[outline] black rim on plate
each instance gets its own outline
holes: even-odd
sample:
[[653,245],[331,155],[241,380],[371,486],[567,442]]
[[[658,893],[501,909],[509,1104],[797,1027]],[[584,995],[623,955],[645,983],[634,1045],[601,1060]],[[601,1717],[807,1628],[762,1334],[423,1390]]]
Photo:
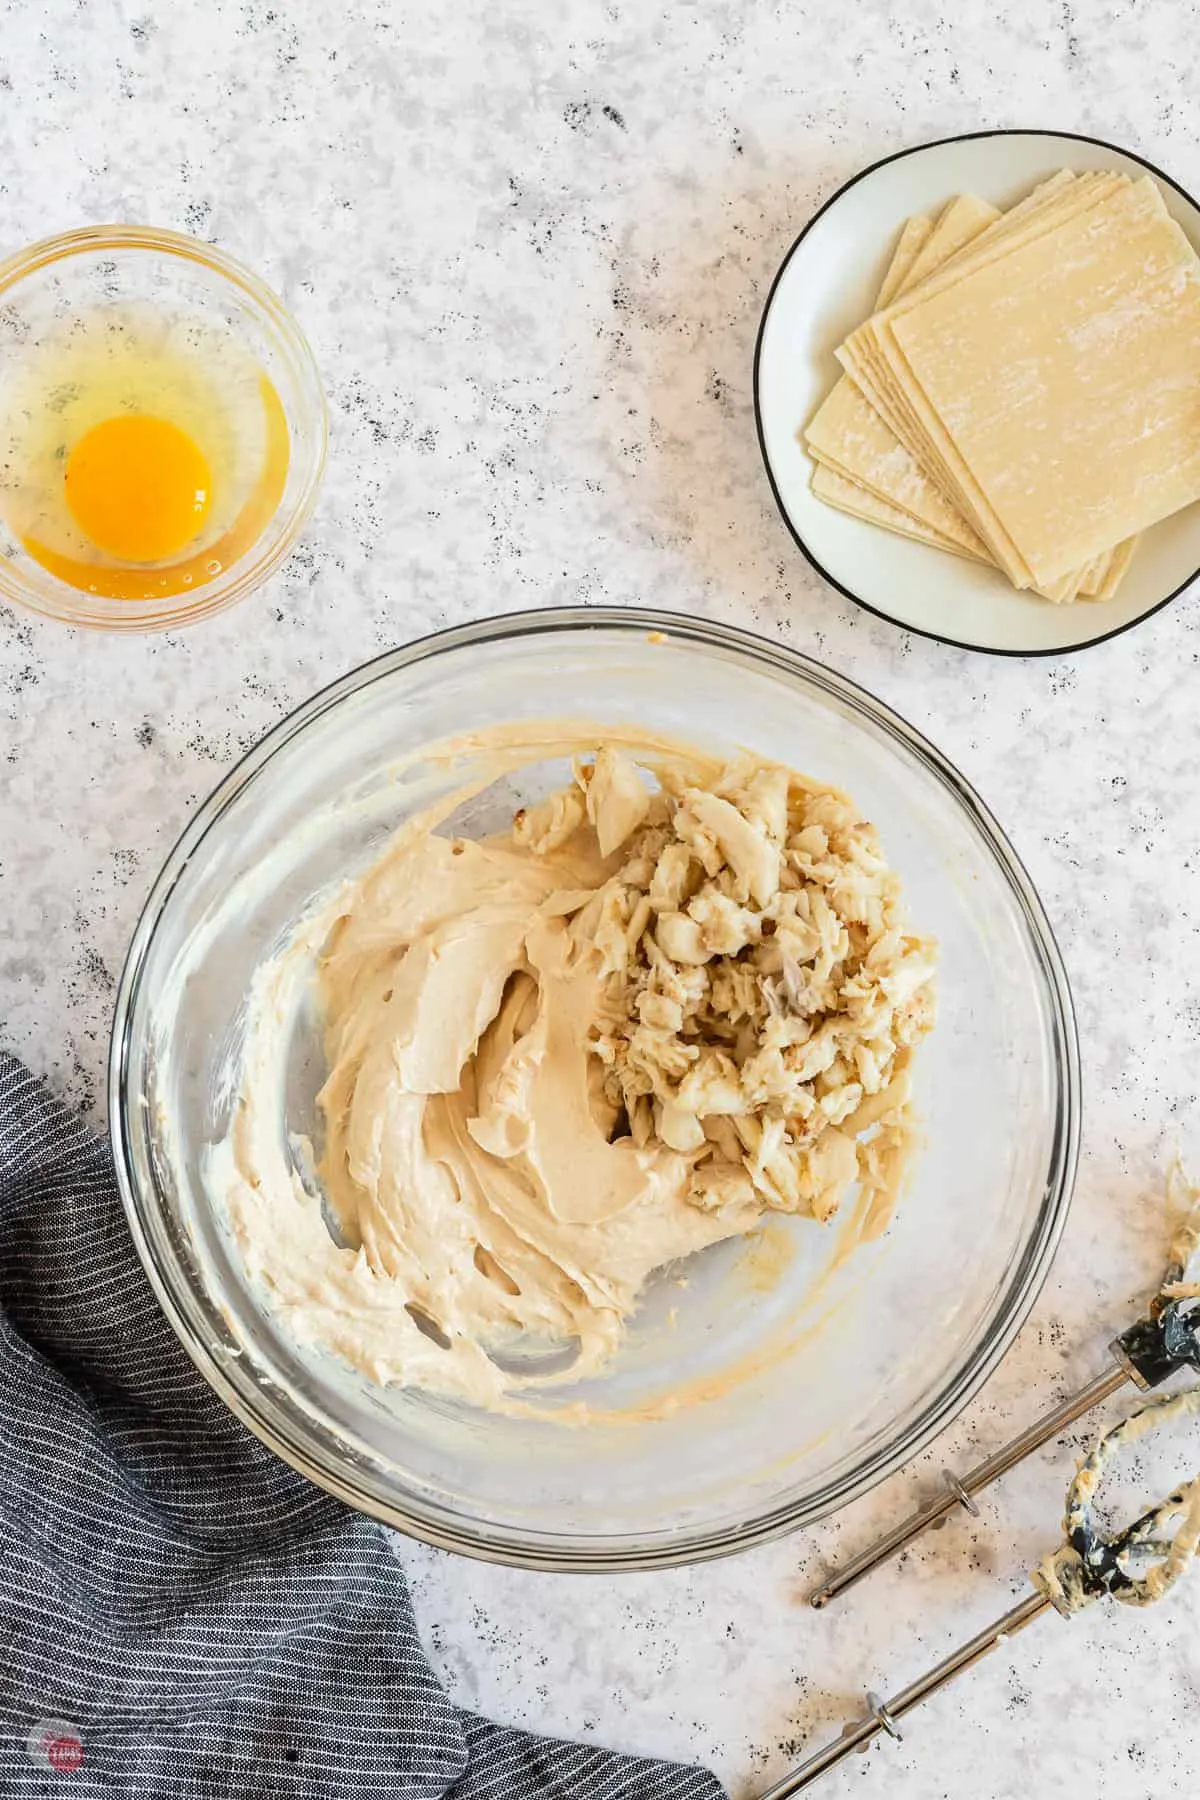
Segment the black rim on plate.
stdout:
[[1013,649],[966,641],[900,619],[862,597],[827,569],[795,526],[779,488],[766,445],[760,400],[760,364],[764,335],[778,286],[804,240],[819,220],[853,188],[889,164],[950,145],[988,139],[1045,137],[1090,145],[1136,163],[1200,213],[1200,201],[1156,165],[1132,150],[1086,134],[1028,127],[996,129],[957,134],[900,150],[873,162],[846,181],[811,216],[791,244],[772,281],[762,311],[755,342],[752,376],[755,423],[760,452],[776,508],[794,542],[817,574],[843,596],[881,620],[917,636],[976,653],[1018,658],[1068,655],[1109,641],[1146,622],[1180,596],[1200,575],[1198,566],[1178,586],[1135,618],[1077,643],[1043,648]]

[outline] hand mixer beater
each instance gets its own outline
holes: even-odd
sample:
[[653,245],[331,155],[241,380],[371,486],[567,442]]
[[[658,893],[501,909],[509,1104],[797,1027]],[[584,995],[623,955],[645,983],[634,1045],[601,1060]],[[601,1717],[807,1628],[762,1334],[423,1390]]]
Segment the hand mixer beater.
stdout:
[[[901,1691],[886,1700],[868,1693],[868,1712],[762,1795],[758,1800],[787,1800],[882,1734],[899,1739],[898,1721],[947,1683],[1050,1610],[1068,1619],[1102,1596],[1139,1607],[1158,1601],[1175,1585],[1200,1550],[1200,1471],[1120,1530],[1106,1533],[1095,1520],[1098,1484],[1123,1449],[1180,1420],[1200,1416],[1200,1385],[1152,1399],[1101,1437],[1080,1466],[1067,1492],[1063,1543],[1031,1572],[1032,1592],[1007,1613]],[[1113,1366],[961,1479],[948,1475],[946,1493],[904,1522],[822,1585],[810,1598],[817,1608],[828,1604],[961,1505],[977,1514],[973,1496],[1127,1382],[1145,1391],[1161,1386],[1170,1376],[1185,1369],[1200,1370],[1200,1285],[1191,1266],[1200,1260],[1200,1203],[1194,1194],[1172,1241],[1162,1284],[1146,1314],[1112,1343]],[[1171,1190],[1177,1194],[1183,1175],[1175,1171]]]

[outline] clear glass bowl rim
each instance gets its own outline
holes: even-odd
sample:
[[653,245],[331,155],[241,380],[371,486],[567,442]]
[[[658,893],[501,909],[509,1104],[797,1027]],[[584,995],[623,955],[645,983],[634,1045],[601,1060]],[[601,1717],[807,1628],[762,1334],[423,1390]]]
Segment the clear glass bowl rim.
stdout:
[[[362,664],[304,701],[257,742],[200,805],[166,859],[137,922],[119,983],[109,1057],[108,1090],[110,1133],[119,1190],[137,1252],[166,1316],[197,1369],[243,1423],[292,1467],[352,1507],[431,1545],[486,1561],[558,1572],[602,1572],[682,1566],[731,1555],[813,1524],[860,1497],[917,1456],[977,1394],[1011,1345],[1042,1289],[1064,1228],[1074,1186],[1081,1131],[1081,1078],[1076,1018],[1069,983],[1054,934],[1029,875],[993,815],[955,767],[902,716],[849,679],[806,656],[741,628],[649,608],[578,607],[517,612],[439,631]],[[481,1525],[477,1533],[421,1504],[409,1504],[361,1485],[334,1457],[313,1456],[257,1392],[244,1394],[209,1347],[202,1307],[172,1258],[154,1195],[139,1192],[132,1153],[132,1121],[138,1098],[129,1089],[134,1003],[156,924],[180,875],[232,799],[285,746],[346,697],[398,670],[473,646],[524,638],[599,630],[636,635],[654,633],[749,658],[766,671],[812,684],[864,715],[920,761],[972,820],[1010,885],[1036,950],[1053,1031],[1057,1106],[1047,1187],[1033,1230],[1010,1274],[988,1333],[973,1355],[886,1448],[829,1488],[729,1526],[642,1546]]]
[[211,269],[239,289],[262,314],[294,362],[312,408],[309,424],[315,438],[304,483],[285,522],[268,542],[266,550],[242,566],[231,581],[215,580],[196,590],[185,606],[176,595],[156,604],[158,611],[134,611],[139,602],[116,603],[129,611],[87,610],[87,597],[81,594],[77,610],[65,599],[61,607],[45,597],[0,557],[0,597],[45,617],[76,628],[122,631],[178,630],[226,609],[266,581],[283,563],[311,515],[324,473],[328,444],[328,406],[317,363],[304,331],[274,290],[235,257],[202,240],[163,228],[122,224],[104,224],[73,229],[29,244],[0,263],[0,302],[26,278],[55,263],[81,254],[128,249],[158,252]]

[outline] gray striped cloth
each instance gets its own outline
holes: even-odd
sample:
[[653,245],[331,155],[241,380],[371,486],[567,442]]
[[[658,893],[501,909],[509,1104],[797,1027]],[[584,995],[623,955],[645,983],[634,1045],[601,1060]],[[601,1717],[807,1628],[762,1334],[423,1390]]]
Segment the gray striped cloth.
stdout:
[[11,1058],[0,1054],[0,1797],[141,1796],[178,1800],[325,1800],[447,1796],[467,1800],[557,1796],[564,1800],[721,1800],[711,1774],[505,1730],[451,1705],[421,1650],[403,1574],[384,1533],[295,1474],[247,1433],[195,1373],[161,1314],[127,1237],[107,1148]]

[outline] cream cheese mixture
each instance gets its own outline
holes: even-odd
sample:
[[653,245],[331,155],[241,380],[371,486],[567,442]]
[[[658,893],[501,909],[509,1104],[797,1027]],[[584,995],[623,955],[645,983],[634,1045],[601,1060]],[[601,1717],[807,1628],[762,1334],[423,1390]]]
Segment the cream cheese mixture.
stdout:
[[[495,752],[505,773],[561,753],[574,755],[572,784],[515,817],[509,834],[477,841],[445,834],[446,822],[479,781],[404,825],[377,863],[313,914],[255,980],[233,1122],[208,1169],[249,1271],[298,1335],[333,1352],[369,1376],[505,1410],[520,1389],[594,1376],[611,1359],[650,1273],[721,1240],[753,1231],[771,1211],[829,1220],[851,1188],[882,1209],[892,1204],[910,1148],[909,1058],[933,1018],[933,946],[907,931],[897,878],[850,799],[784,767],[748,757],[728,764],[650,732],[519,725],[463,740],[473,757]],[[302,1181],[280,1143],[283,1018],[298,981],[316,981],[329,1073],[318,1100],[326,1134],[319,1167],[325,1202]],[[514,1373],[513,1352],[568,1350],[551,1372]]]

